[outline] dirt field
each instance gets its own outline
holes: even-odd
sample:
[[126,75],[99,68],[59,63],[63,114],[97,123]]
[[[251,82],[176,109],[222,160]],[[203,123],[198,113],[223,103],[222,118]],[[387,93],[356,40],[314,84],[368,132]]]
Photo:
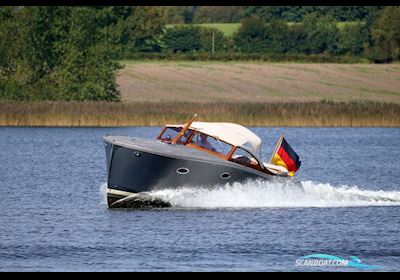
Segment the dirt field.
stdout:
[[293,101],[298,102],[326,100],[339,101],[376,101],[400,104],[400,64],[377,65],[369,64],[311,64],[289,63],[224,62],[137,62],[124,61],[125,68],[121,70],[117,79],[120,89],[123,101],[127,102],[134,101],[177,101],[202,103],[215,101],[268,103]]

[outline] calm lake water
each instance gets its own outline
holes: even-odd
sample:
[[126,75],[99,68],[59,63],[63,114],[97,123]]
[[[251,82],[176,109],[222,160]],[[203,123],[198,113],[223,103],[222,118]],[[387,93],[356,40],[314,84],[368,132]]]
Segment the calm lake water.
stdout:
[[158,210],[109,210],[105,198],[106,174],[103,135],[108,134],[155,138],[160,128],[137,127],[121,128],[8,128],[0,128],[0,212],[0,271],[319,271],[365,271],[365,269],[346,267],[296,267],[296,260],[311,254],[328,254],[347,259],[354,255],[364,264],[381,267],[366,271],[400,271],[400,129],[374,128],[250,128],[263,139],[263,158],[268,159],[281,132],[286,138],[303,162],[296,175],[302,182],[304,193],[283,186],[257,182],[200,190],[193,189],[169,190],[156,193],[173,204],[173,208]]

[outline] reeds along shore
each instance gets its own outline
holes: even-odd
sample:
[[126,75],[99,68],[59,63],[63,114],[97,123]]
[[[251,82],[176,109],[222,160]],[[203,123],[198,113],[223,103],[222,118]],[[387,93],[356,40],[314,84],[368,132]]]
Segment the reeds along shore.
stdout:
[[29,103],[7,102],[0,102],[0,126],[146,126],[161,126],[167,123],[183,123],[195,113],[198,113],[198,121],[213,121],[238,123],[247,126],[294,126],[329,127],[400,127],[400,104],[368,102],[342,102],[320,101],[321,102],[289,103],[235,103],[221,102],[217,103],[159,102],[137,102],[125,103],[103,102],[35,102]]

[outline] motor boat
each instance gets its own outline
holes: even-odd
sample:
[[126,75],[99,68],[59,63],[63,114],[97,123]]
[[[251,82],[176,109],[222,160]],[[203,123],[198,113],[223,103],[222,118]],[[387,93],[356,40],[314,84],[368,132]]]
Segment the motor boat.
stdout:
[[283,165],[276,165],[270,162],[264,163],[261,156],[261,139],[254,133],[245,127],[238,124],[217,122],[201,122],[195,121],[196,115],[185,124],[166,124],[155,139],[144,139],[135,137],[104,135],[107,167],[107,202],[109,208],[123,208],[128,207],[139,208],[151,206],[160,207],[170,206],[168,202],[149,196],[149,192],[164,189],[178,188],[184,186],[216,186],[256,179],[271,180],[276,177],[291,179],[290,172]]

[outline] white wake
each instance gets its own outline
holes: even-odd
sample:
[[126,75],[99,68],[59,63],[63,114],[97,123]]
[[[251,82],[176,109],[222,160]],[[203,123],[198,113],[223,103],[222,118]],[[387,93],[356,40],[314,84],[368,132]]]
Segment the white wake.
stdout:
[[305,181],[301,182],[301,187],[290,184],[266,182],[264,181],[254,181],[242,184],[236,183],[232,185],[218,186],[210,188],[204,188],[184,187],[177,189],[166,189],[148,193],[169,202],[175,207],[192,208],[264,208],[287,207],[349,207],[372,206],[400,206],[400,191],[367,190],[363,190],[356,186],[333,186],[329,184],[317,183],[310,181]]
[[[149,192],[149,194],[165,201],[170,202],[173,207],[186,208],[276,208],[287,207],[351,207],[374,206],[400,206],[400,191],[367,190],[361,189],[357,186],[333,186],[328,183],[317,183],[310,181],[300,181],[301,187],[290,183],[271,182],[261,181],[252,181],[247,183],[235,183],[231,185],[208,187],[183,187],[176,189],[166,189]],[[100,187],[101,204],[107,204],[106,195],[107,184],[103,183]]]

